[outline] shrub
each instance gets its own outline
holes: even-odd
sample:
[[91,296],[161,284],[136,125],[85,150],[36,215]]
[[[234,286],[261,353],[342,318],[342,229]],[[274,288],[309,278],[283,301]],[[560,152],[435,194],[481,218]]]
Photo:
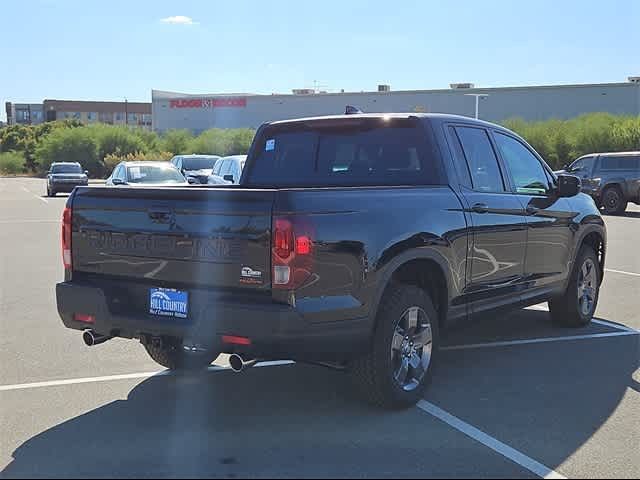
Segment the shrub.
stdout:
[[141,138],[129,129],[125,127],[95,124],[84,128],[89,129],[90,133],[98,142],[98,157],[101,161],[108,155],[116,155],[120,156],[138,152],[142,152],[147,151],[147,146]]
[[170,152],[151,152],[149,153],[137,152],[135,153],[131,153],[127,155],[120,155],[110,154],[105,156],[104,161],[105,171],[108,176],[116,165],[123,161],[169,161],[174,155]]
[[601,152],[618,151],[640,150],[640,117],[617,116],[606,113],[593,113],[584,115],[568,120],[551,120],[540,122],[527,122],[521,119],[509,119],[502,124],[519,134],[528,141],[553,168],[559,168],[584,154]]
[[89,171],[90,176],[97,177],[101,176],[104,170],[104,166],[99,156],[99,141],[92,129],[85,127],[86,128],[63,129],[58,129],[53,131],[45,138],[40,143],[36,150],[35,155],[40,172],[46,172],[52,163],[57,162],[79,162],[85,169]]
[[218,155],[223,156],[242,154],[246,154],[251,144],[255,131],[250,129],[211,129],[202,133],[191,141],[189,150],[194,153]]
[[25,160],[23,154],[19,152],[12,151],[0,153],[0,174],[7,175],[13,175],[21,173],[24,171],[24,166]]
[[188,150],[193,137],[192,134],[187,130],[169,130],[163,134],[160,144],[162,151],[172,152],[174,155],[193,153]]

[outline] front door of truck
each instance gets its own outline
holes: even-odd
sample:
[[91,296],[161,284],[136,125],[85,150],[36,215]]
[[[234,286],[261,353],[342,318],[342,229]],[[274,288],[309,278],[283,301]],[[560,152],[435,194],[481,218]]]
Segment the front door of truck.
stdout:
[[524,276],[524,266],[527,236],[527,228],[523,206],[515,195],[510,192],[510,186],[497,156],[488,131],[481,127],[462,125],[449,128],[449,135],[454,147],[454,154],[458,156],[457,165],[466,165],[467,170],[463,175],[468,185],[462,187],[462,191],[471,223],[471,243],[467,287],[465,292],[474,313],[512,303],[521,287]]

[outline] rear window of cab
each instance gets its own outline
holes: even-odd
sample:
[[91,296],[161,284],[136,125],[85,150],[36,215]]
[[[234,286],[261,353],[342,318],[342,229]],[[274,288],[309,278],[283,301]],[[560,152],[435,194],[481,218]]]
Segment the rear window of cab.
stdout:
[[418,118],[379,118],[367,119],[344,119],[325,121],[298,122],[267,126],[256,141],[246,183],[253,186],[297,187],[422,185],[441,185],[441,169],[438,157],[425,133],[425,127]]

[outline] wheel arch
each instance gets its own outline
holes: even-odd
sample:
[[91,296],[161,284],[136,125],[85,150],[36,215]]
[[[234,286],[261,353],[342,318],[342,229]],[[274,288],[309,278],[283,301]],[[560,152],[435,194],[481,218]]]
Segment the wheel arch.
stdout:
[[617,188],[621,193],[623,197],[623,200],[625,200],[627,196],[626,187],[626,181],[622,178],[612,178],[606,180],[605,184],[602,186],[601,190],[602,194],[601,195],[601,199],[603,196],[605,191],[609,188]]
[[572,263],[572,269],[575,263],[578,253],[582,248],[583,246],[588,245],[593,249],[597,256],[600,269],[600,284],[604,277],[604,272],[606,252],[606,235],[605,231],[594,226],[584,231],[576,244],[576,248],[573,254]]
[[450,304],[452,282],[448,262],[440,253],[434,250],[427,250],[416,252],[407,252],[397,257],[386,266],[378,286],[373,306],[370,313],[373,327],[372,335],[376,327],[376,316],[385,292],[391,283],[400,283],[417,286],[428,292],[434,304],[438,317],[438,323],[441,328],[445,325]]

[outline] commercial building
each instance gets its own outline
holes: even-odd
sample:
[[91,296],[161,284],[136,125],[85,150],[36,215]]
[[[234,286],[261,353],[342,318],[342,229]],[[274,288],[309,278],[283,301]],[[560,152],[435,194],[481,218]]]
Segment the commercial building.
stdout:
[[8,125],[21,124],[39,124],[44,121],[43,104],[23,103],[16,103],[6,102],[5,106]]
[[152,107],[153,129],[161,132],[170,129],[188,129],[196,133],[211,128],[227,128],[256,127],[264,122],[290,118],[343,113],[346,105],[353,105],[365,112],[436,112],[475,116],[477,102],[479,118],[495,122],[515,117],[527,120],[565,119],[592,112],[607,112],[615,114],[640,115],[640,77],[630,77],[628,82],[595,84],[490,88],[475,88],[473,84],[452,84],[450,89],[403,91],[392,91],[389,86],[382,85],[374,92],[332,93],[317,93],[313,90],[302,89],[286,95],[223,94],[198,95],[152,90]]
[[37,124],[48,121],[75,119],[87,124],[94,123],[103,123],[117,125],[125,125],[147,129],[151,129],[151,103],[129,102],[125,101],[121,102],[86,101],[46,99],[42,104],[19,104],[8,102],[6,104],[7,120],[9,125],[16,124]]

